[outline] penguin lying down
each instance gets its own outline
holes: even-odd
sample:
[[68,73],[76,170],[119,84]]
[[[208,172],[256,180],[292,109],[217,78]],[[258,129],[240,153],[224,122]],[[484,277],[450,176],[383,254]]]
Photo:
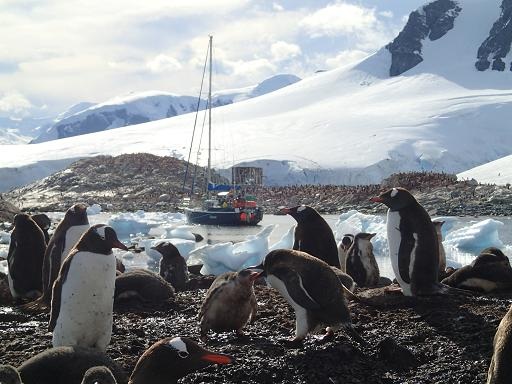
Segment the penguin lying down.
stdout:
[[260,266],[249,268],[261,271],[260,276],[264,277],[268,285],[276,289],[295,310],[296,320],[295,336],[291,343],[301,343],[309,333],[319,331],[324,325],[326,332],[322,340],[326,340],[333,337],[335,331],[343,327],[352,338],[362,345],[368,345],[353,327],[344,292],[348,291],[342,284],[335,273],[327,263],[305,252],[286,249],[279,249],[269,252]]
[[470,265],[467,265],[457,270],[453,274],[442,280],[442,283],[454,287],[487,293],[492,292],[508,290],[512,289],[512,269],[508,257],[500,250],[494,247],[490,247],[483,250]]

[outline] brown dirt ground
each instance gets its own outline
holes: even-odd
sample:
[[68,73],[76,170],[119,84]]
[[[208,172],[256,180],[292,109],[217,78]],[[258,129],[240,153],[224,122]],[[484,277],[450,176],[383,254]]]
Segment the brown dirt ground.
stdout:
[[[355,327],[368,343],[369,347],[361,347],[342,331],[338,331],[333,341],[323,343],[310,335],[300,348],[291,348],[283,341],[293,336],[295,317],[292,309],[273,289],[257,284],[256,292],[259,308],[257,319],[246,328],[246,336],[238,339],[234,333],[211,334],[207,346],[212,349],[233,355],[236,362],[229,366],[212,366],[181,379],[182,383],[419,383],[484,383],[492,352],[492,342],[497,326],[510,305],[510,295],[476,296],[445,296],[411,299],[398,294],[385,293],[382,289],[362,290],[357,293],[366,298],[366,303],[351,302],[349,305]],[[112,340],[106,352],[130,373],[142,352],[154,342],[164,337],[181,335],[199,339],[197,313],[206,292],[205,288],[179,292],[174,302],[151,306],[134,303],[116,306]],[[32,315],[2,307],[0,313],[0,363],[16,365],[51,346],[51,334],[46,331],[48,314]],[[384,339],[391,339],[409,351],[386,353]]]

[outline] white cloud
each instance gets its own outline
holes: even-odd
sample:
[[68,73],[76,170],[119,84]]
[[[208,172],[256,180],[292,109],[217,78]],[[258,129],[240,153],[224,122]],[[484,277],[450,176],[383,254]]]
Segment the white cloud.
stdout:
[[296,44],[289,43],[282,41],[277,41],[271,45],[271,53],[274,60],[279,61],[287,60],[298,56],[302,53],[300,47]]
[[392,11],[382,11],[378,13],[380,14],[379,15],[386,18],[393,18],[394,15]]
[[4,94],[0,99],[0,111],[16,115],[22,115],[28,112],[33,106],[31,102],[23,95],[17,91],[12,91]]
[[335,36],[371,28],[377,23],[377,19],[375,15],[375,10],[355,5],[342,2],[336,2],[316,11],[312,14],[306,17],[300,22],[300,26],[312,37],[331,36]]
[[146,63],[147,68],[148,68],[153,72],[159,73],[160,72],[176,71],[182,68],[181,64],[178,60],[171,56],[163,54],[159,54],[154,58]]
[[331,69],[344,66],[349,64],[360,60],[369,55],[368,51],[359,50],[346,50],[342,51],[334,57],[328,58],[324,61],[328,69]]
[[279,12],[284,10],[284,7],[276,2],[275,1],[272,5],[273,10]]

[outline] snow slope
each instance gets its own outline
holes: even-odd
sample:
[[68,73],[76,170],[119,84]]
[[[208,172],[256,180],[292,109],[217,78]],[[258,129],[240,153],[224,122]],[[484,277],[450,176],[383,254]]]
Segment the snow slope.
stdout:
[[[389,77],[392,54],[385,48],[357,64],[318,74],[263,96],[213,109],[213,167],[225,169],[239,163],[264,167],[265,184],[316,183],[353,184],[377,183],[383,178],[397,171],[420,170],[444,171],[457,173],[510,154],[512,146],[512,138],[508,124],[512,116],[512,77],[509,71],[476,71],[475,64],[478,50],[500,14],[501,0],[459,0],[460,10],[451,30],[433,42],[425,37],[421,48],[422,62],[399,76]],[[100,154],[117,154],[143,151],[161,155],[188,156],[193,122],[193,115],[183,115],[169,119],[28,146],[22,152],[11,146],[0,146],[0,189],[4,190],[63,168],[75,159]],[[203,150],[199,160],[204,165],[207,160]]]

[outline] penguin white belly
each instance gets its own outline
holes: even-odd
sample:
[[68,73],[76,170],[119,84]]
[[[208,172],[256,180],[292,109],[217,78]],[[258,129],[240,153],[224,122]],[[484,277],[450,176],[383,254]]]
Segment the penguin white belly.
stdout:
[[16,291],[14,287],[14,282],[11,276],[10,270],[8,267],[8,282],[10,291],[13,298],[16,299],[20,296]]
[[[307,310],[294,301],[292,297],[289,295],[288,291],[284,282],[275,276],[270,274],[266,278],[267,284],[277,290],[294,309],[296,317],[296,339],[302,339],[306,336],[309,331],[309,326],[307,318]],[[308,296],[310,295],[305,291]]]
[[113,315],[113,304],[116,270],[115,258],[113,254],[107,255],[88,252],[78,252],[71,261],[66,279],[63,284],[62,288],[60,309],[53,335],[53,347],[62,346],[77,345],[99,349],[104,351],[109,343],[111,338]]
[[[399,213],[395,211],[388,210],[387,217],[387,233],[389,250],[390,258],[393,270],[396,278],[399,284],[402,289],[404,295],[408,296],[412,296],[410,284],[405,282],[400,275],[398,257],[399,259],[399,252],[401,240],[400,223],[401,218]],[[413,261],[411,257],[411,265],[413,265]]]
[[61,264],[68,255],[71,250],[75,245],[84,233],[89,229],[90,225],[86,224],[87,225],[82,225],[74,226],[70,227],[66,232],[65,239],[64,249],[61,256]]

